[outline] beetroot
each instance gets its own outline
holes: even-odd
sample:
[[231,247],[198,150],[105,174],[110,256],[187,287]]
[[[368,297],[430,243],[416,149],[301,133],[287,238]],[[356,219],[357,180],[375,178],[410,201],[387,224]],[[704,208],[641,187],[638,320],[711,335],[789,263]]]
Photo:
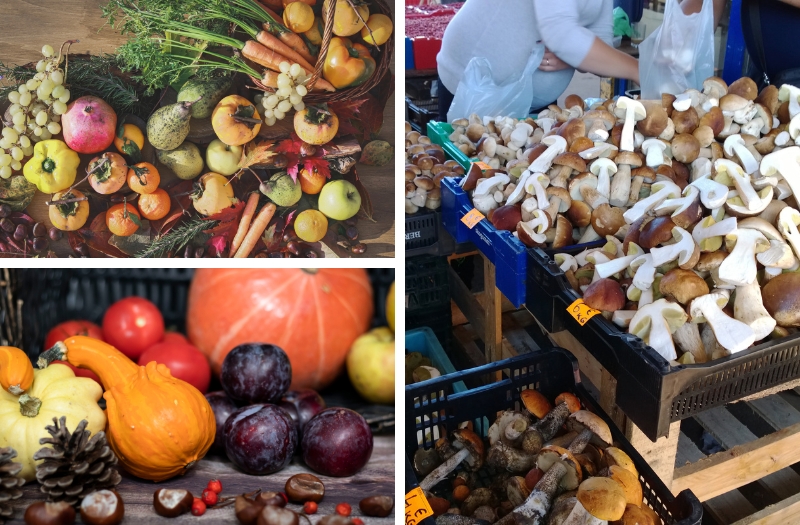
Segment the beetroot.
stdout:
[[69,105],[67,111],[62,117],[61,122],[64,140],[71,149],[79,153],[98,153],[108,148],[114,140],[117,123],[117,116],[112,107],[100,98],[89,96],[85,96],[77,99]]

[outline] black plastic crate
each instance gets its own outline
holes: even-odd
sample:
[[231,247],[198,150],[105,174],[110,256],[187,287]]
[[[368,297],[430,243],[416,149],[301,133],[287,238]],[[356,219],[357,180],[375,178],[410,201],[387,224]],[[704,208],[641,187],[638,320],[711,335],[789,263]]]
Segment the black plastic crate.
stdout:
[[422,134],[426,134],[428,122],[438,120],[438,98],[423,100],[413,100],[407,97],[406,100],[406,107],[407,121],[411,124],[412,128]]
[[426,308],[412,312],[406,311],[405,322],[405,329],[410,330],[415,328],[428,327],[433,331],[445,352],[450,356],[452,337],[452,316],[449,303],[447,304]]
[[423,255],[430,255],[445,256],[453,254],[456,249],[455,241],[442,226],[441,212],[425,209],[414,214],[405,216],[405,257],[412,257]]
[[[585,407],[605,420],[611,430],[614,443],[630,456],[639,474],[645,500],[658,514],[664,523],[672,525],[700,525],[702,517],[702,505],[690,490],[684,490],[675,497],[581,384],[577,361],[563,349],[552,350],[526,354],[405,387],[406,403],[405,447],[406,457],[406,493],[414,487],[416,479],[408,461],[418,449],[418,435],[424,436],[422,446],[428,449],[434,445],[432,437],[444,431],[451,432],[462,422],[473,421],[475,432],[484,437],[496,413],[508,409],[521,410],[519,396],[522,389],[535,388],[551,400],[564,391],[572,391],[581,399]],[[493,377],[497,371],[502,372],[502,380],[460,393],[454,393],[454,382],[480,380],[481,376]]]
[[671,423],[796,379],[800,377],[800,332],[781,340],[767,342],[733,355],[702,364],[673,366],[639,338],[624,331],[600,315],[593,316],[583,327],[567,313],[567,307],[581,296],[572,289],[563,273],[548,253],[536,248],[529,250],[528,293],[526,306],[549,332],[568,330],[617,380],[616,400],[621,410],[652,440],[667,434]]
[[450,295],[448,277],[448,263],[446,258],[437,256],[424,255],[416,257],[407,257],[405,261],[405,274],[406,278],[405,291],[405,309],[407,314],[420,310],[436,307],[446,306],[449,311]]

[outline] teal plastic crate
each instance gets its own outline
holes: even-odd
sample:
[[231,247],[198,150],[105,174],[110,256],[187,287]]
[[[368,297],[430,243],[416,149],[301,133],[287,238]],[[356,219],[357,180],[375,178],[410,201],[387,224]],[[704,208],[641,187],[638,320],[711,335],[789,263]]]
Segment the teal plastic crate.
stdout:
[[458,162],[467,173],[472,163],[477,161],[477,158],[471,159],[462,152],[450,141],[449,137],[452,133],[453,129],[451,125],[445,122],[429,121],[427,125],[427,134],[432,142],[441,146],[448,157]]
[[[457,372],[433,332],[429,327],[422,327],[411,330],[405,332],[405,347],[406,353],[413,352],[418,352],[431,360],[433,366],[438,369],[442,376]],[[461,380],[453,385],[454,392],[463,392],[467,390],[466,386]],[[413,384],[416,386],[427,382]]]

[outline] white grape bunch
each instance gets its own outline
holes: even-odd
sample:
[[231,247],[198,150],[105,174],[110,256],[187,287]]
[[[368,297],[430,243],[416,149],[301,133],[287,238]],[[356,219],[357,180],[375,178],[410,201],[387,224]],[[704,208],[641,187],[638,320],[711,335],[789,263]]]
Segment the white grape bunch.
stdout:
[[273,93],[256,94],[256,104],[260,104],[263,108],[263,116],[265,124],[271,126],[275,124],[277,120],[281,120],[293,109],[299,112],[305,108],[303,98],[307,93],[306,83],[310,77],[300,65],[295,63],[291,64],[285,61],[278,64],[281,71],[277,78],[277,90]]
[[11,104],[8,113],[11,118],[11,122],[6,122],[0,133],[0,177],[7,179],[14,173],[22,170],[22,159],[33,155],[33,147],[36,142],[49,139],[61,132],[60,118],[67,110],[67,104],[70,99],[70,93],[64,84],[66,79],[64,71],[61,67],[64,55],[60,53],[56,56],[53,47],[45,44],[42,49],[43,59],[36,64],[36,74],[26,82],[18,86],[17,90],[9,92],[8,99]]

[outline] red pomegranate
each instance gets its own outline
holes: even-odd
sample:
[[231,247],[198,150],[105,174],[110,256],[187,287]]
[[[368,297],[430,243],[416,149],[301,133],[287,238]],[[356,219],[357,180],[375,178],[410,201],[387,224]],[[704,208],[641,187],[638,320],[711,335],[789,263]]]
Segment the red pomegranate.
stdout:
[[100,98],[92,96],[85,96],[77,99],[70,104],[61,121],[64,140],[69,148],[79,153],[96,153],[104,150],[110,146],[114,139],[116,130],[117,116],[112,107]]
[[278,345],[288,354],[292,368],[291,390],[310,388],[319,390],[332,381],[343,368],[346,356],[353,342],[369,328],[373,313],[372,290],[366,271],[362,269],[197,269],[188,296],[187,331],[190,341],[208,356],[215,374],[219,374],[223,360],[229,351],[239,344],[257,342]]

